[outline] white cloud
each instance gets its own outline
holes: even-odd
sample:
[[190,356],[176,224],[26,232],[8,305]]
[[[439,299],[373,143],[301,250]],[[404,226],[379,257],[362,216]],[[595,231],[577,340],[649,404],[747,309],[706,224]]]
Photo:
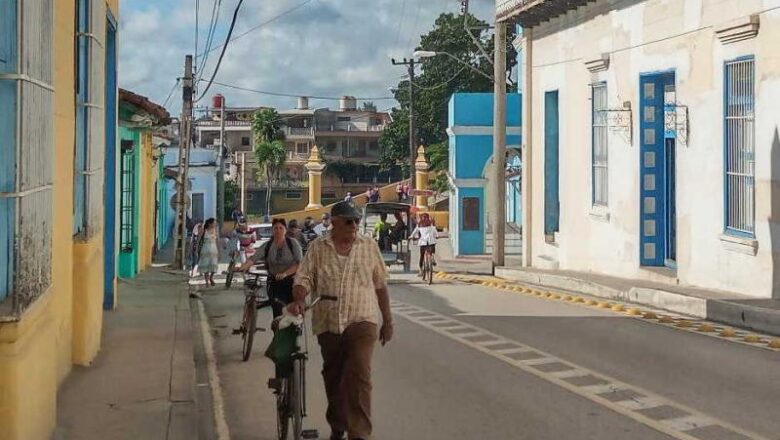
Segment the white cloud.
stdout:
[[[395,85],[404,72],[402,68],[390,65],[390,56],[401,58],[410,55],[421,34],[429,30],[439,13],[459,11],[460,0],[406,0],[403,17],[401,11],[404,0],[313,0],[312,2],[266,26],[230,43],[217,78],[218,82],[249,88],[285,93],[330,96],[352,95],[362,97],[389,96],[387,88]],[[182,76],[184,56],[194,52],[194,0],[123,0],[120,30],[120,85],[160,103],[165,100],[177,77]],[[304,0],[266,1],[245,0],[234,33],[239,34],[301,3]],[[230,105],[269,105],[283,108],[295,106],[295,99],[275,97],[234,90],[215,85],[207,94],[224,93]],[[222,10],[215,45],[222,43],[237,0],[222,0]],[[201,0],[200,50],[203,50],[212,2]],[[494,4],[492,0],[472,0],[472,11],[485,20],[492,16]],[[210,76],[219,55],[218,50],[211,53],[204,77]],[[175,92],[168,106],[174,113],[179,111],[180,93]],[[329,101],[313,101],[312,105],[323,106],[334,105]],[[393,101],[377,102],[380,108],[392,106]]]

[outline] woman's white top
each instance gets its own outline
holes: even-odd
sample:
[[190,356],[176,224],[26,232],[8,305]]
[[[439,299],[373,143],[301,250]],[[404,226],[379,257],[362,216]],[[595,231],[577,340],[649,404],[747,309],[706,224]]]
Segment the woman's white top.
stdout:
[[430,245],[435,245],[436,243],[438,233],[435,226],[421,227],[419,226],[415,228],[412,234],[412,238],[413,237],[419,236],[418,244],[421,246]]

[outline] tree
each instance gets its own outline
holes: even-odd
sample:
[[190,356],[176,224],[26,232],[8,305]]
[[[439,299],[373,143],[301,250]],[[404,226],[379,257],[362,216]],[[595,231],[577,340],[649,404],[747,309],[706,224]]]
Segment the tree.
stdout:
[[370,101],[363,102],[362,109],[364,111],[372,112],[376,112],[377,108],[374,102]]
[[254,115],[252,126],[252,130],[255,141],[255,146],[254,151],[258,165],[265,176],[266,184],[266,216],[271,216],[271,198],[273,186],[273,178],[281,168],[285,161],[286,157],[286,150],[283,142],[284,136],[281,130],[281,124],[279,116],[276,110],[267,108],[257,111]]
[[[428,154],[433,170],[447,170],[447,145],[448,103],[452,94],[459,92],[492,92],[494,82],[447,56],[439,55],[422,61],[422,73],[414,78],[415,95],[414,110],[416,118],[418,144],[429,146]],[[470,27],[481,29],[475,35],[492,58],[494,51],[494,37],[487,29],[487,23],[469,14],[465,16],[446,13],[438,17],[432,30],[421,37],[420,44],[417,49],[449,53],[488,75],[493,76],[493,67],[489,60],[485,59],[464,28],[464,19]],[[394,94],[400,106],[392,110],[393,122],[383,131],[380,141],[383,165],[387,166],[401,162],[408,171],[409,145],[409,84],[407,79],[397,85]],[[514,38],[514,30],[510,25],[507,37],[507,76],[516,63],[516,52],[511,42]],[[444,160],[434,160],[432,149]],[[432,147],[437,144],[442,144],[436,150]]]

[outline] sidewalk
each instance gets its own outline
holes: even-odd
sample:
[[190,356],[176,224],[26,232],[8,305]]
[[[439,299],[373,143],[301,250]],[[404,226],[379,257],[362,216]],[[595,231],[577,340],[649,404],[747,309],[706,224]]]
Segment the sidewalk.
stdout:
[[[640,304],[774,335],[780,335],[780,299],[758,299],[734,293],[701,289],[654,282],[621,278],[589,273],[559,270],[547,270],[523,267],[520,256],[506,256],[505,266],[496,268],[496,276],[521,283],[610,299]],[[438,269],[444,272],[479,275],[488,275],[492,273],[491,255],[481,255],[462,257],[454,257],[449,239],[444,238],[437,243]]]
[[596,274],[561,270],[545,270],[515,266],[497,268],[495,276],[523,283],[645,305],[653,307],[774,335],[780,335],[780,299],[757,299],[734,293],[683,287],[653,282],[620,278]]
[[105,439],[198,439],[198,413],[194,393],[195,371],[193,348],[194,340],[186,277],[161,268],[154,268],[141,273],[135,280],[120,280],[118,309],[105,313],[101,351],[91,367],[75,367],[62,386],[58,396],[58,420],[54,439],[100,440]]

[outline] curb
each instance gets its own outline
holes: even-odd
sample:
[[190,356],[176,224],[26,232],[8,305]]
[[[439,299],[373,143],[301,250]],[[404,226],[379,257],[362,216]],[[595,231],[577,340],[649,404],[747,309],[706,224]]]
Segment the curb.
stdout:
[[[474,284],[507,292],[523,294],[549,300],[558,300],[585,307],[593,307],[612,312],[631,318],[652,322],[656,324],[676,329],[695,333],[719,339],[738,343],[775,352],[780,352],[780,339],[769,335],[752,333],[747,331],[716,324],[694,316],[684,316],[684,314],[667,314],[661,313],[657,310],[645,310],[635,304],[625,304],[626,300],[620,298],[620,302],[604,301],[597,301],[592,298],[584,298],[571,290],[557,290],[549,291],[538,285],[518,284],[514,282],[494,277],[465,275],[459,275],[442,272],[437,272],[435,278]],[[587,296],[593,295],[582,293]]]
[[191,298],[190,301],[193,318],[193,324],[197,323],[199,328],[195,329],[201,336],[197,340],[195,350],[196,378],[196,394],[199,404],[199,411],[204,416],[200,418],[199,431],[199,438],[206,440],[231,440],[228,425],[226,421],[222,388],[217,369],[213,338],[209,329],[208,319],[205,313],[203,302],[196,298]]

